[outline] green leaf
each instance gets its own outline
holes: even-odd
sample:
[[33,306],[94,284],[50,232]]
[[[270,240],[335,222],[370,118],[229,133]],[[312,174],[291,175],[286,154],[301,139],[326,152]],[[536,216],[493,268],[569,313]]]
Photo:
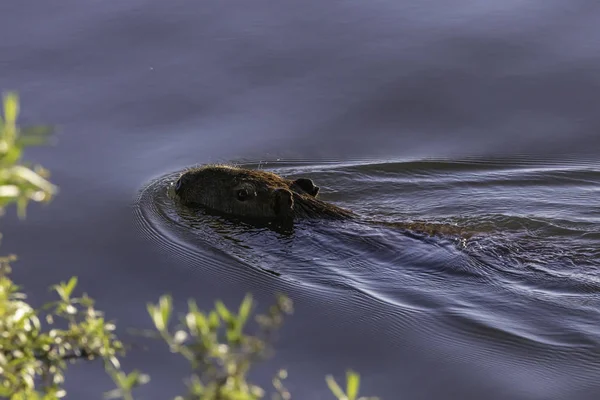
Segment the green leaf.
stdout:
[[62,282],[58,285],[54,285],[53,287],[59,295],[63,301],[68,302],[70,298],[70,296],[73,290],[77,283],[77,277],[71,277],[68,283]]
[[227,308],[222,301],[219,300],[215,302],[216,309],[220,317],[226,322],[232,321],[232,317],[230,312]]
[[189,299],[188,302],[188,309],[190,313],[195,313],[199,311],[199,310],[196,303],[193,299]]
[[247,320],[248,317],[251,310],[252,304],[253,302],[251,294],[247,294],[241,304],[239,310],[239,317],[240,325],[244,325]]
[[5,165],[12,165],[14,164],[21,158],[22,154],[22,149],[18,146],[11,146],[4,155],[1,160],[2,164]]
[[103,397],[108,400],[115,399],[119,399],[123,398],[123,391],[120,389],[113,389],[109,391],[104,393]]
[[70,297],[72,293],[72,292],[75,287],[77,283],[77,278],[78,277],[74,276],[72,277],[71,277],[67,284],[63,285],[64,292],[67,297]]
[[208,318],[209,328],[212,330],[216,330],[220,325],[220,321],[219,316],[216,312],[212,311],[209,314]]
[[326,381],[329,388],[331,392],[335,395],[338,400],[347,400],[347,397],[337,383],[332,375],[327,375],[326,377]]
[[20,178],[45,191],[51,194],[57,193],[57,187],[42,177],[37,173],[28,168],[21,165],[16,165],[9,169],[11,173],[13,173]]
[[164,330],[164,324],[162,323],[158,309],[155,305],[151,303],[147,303],[147,310],[157,330],[162,331]]
[[15,92],[10,92],[4,95],[4,113],[6,124],[11,125],[15,125],[19,112],[19,101],[18,96]]
[[233,344],[238,343],[241,337],[241,333],[237,330],[235,329],[231,329],[233,330],[228,330],[226,333],[226,337],[228,342]]
[[137,382],[139,378],[140,374],[137,370],[135,370],[125,377],[124,385],[126,389],[131,390]]
[[352,370],[347,370],[347,384],[346,393],[349,400],[355,400],[358,394],[360,381],[360,376]]
[[168,327],[168,323],[170,319],[172,308],[172,300],[171,296],[167,295],[164,295],[160,297],[159,302],[160,311],[162,319],[163,325],[165,328]]
[[192,327],[198,332],[203,335],[205,335],[209,333],[210,327],[209,329],[209,324],[204,314],[198,311],[198,312],[188,314],[193,316],[193,325],[189,325],[190,330],[192,330]]

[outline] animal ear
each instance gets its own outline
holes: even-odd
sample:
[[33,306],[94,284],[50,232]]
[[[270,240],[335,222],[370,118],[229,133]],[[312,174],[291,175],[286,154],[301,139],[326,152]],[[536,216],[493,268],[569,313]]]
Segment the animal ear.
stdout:
[[273,193],[274,195],[274,211],[277,216],[286,216],[290,214],[293,209],[294,202],[292,194],[289,190],[285,189],[275,189]]
[[300,178],[293,181],[293,185],[298,187],[305,192],[310,195],[314,197],[316,197],[318,193],[320,188],[314,184],[314,183],[311,179],[305,178]]

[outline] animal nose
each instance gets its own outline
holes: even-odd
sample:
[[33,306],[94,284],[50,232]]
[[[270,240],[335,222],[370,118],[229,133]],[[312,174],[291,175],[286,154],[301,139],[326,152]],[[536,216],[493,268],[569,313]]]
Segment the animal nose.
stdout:
[[175,186],[175,193],[178,194],[180,192],[183,185],[184,177],[182,176],[176,181]]

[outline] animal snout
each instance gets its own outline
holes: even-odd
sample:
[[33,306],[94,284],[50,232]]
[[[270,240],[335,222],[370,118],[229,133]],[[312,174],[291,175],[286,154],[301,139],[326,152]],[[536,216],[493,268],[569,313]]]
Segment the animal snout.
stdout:
[[178,194],[181,190],[185,182],[185,176],[182,176],[176,181],[175,186],[175,193]]

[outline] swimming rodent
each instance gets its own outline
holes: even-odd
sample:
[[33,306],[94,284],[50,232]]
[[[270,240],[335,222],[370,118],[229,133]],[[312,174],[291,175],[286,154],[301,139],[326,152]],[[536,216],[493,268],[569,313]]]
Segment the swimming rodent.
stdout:
[[[191,207],[200,206],[229,216],[260,221],[272,222],[280,226],[289,225],[300,219],[360,219],[360,216],[351,211],[318,199],[319,188],[311,179],[305,178],[290,180],[268,171],[248,169],[225,165],[207,165],[201,167],[190,169],[183,173],[175,183],[175,193],[183,205]],[[471,234],[454,225],[419,222],[392,222],[365,220],[367,222],[409,230],[430,235],[452,235],[469,238]]]

